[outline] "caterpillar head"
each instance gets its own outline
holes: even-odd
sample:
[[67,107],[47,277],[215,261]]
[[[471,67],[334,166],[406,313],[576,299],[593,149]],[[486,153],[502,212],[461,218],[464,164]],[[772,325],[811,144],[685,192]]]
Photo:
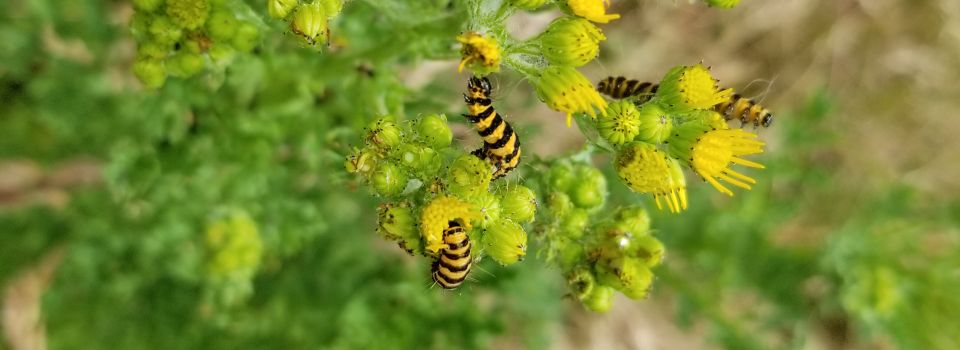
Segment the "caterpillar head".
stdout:
[[774,119],[773,115],[769,113],[766,113],[761,117],[760,122],[763,127],[768,127],[773,123],[773,119]]
[[608,87],[608,81],[611,79],[607,78],[606,78],[597,83],[597,91],[606,91]]
[[472,94],[481,94],[484,96],[490,96],[492,89],[490,81],[485,77],[475,77],[471,77],[468,83],[468,91]]

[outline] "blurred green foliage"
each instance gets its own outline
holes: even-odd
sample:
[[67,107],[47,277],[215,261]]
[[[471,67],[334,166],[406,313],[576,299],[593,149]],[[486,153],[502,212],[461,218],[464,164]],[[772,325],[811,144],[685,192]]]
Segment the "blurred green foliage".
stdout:
[[[427,264],[410,259],[375,235],[375,201],[355,188],[342,171],[343,157],[361,137],[361,128],[377,115],[436,113],[448,108],[460,95],[434,82],[414,92],[403,85],[397,72],[428,59],[456,58],[451,41],[461,30],[462,7],[443,1],[352,1],[332,26],[348,42],[335,52],[318,53],[280,35],[284,23],[266,22],[271,31],[252,54],[242,55],[221,75],[212,73],[189,80],[170,80],[158,91],[141,91],[131,77],[132,43],[127,28],[131,6],[126,1],[12,1],[0,15],[0,159],[30,159],[47,168],[80,156],[95,159],[104,173],[103,184],[72,190],[67,207],[32,206],[0,209],[0,281],[5,282],[58,246],[67,252],[42,303],[51,348],[447,348],[486,348],[506,342],[537,349],[550,345],[550,329],[563,318],[561,278],[534,257],[505,270],[486,260],[473,275],[478,281],[450,294],[430,288]],[[960,349],[960,275],[960,201],[934,204],[906,185],[884,184],[879,191],[861,189],[866,174],[843,172],[833,152],[843,134],[830,124],[836,100],[821,90],[766,133],[781,133],[781,142],[762,161],[769,169],[755,173],[761,185],[732,199],[722,198],[706,186],[691,186],[691,210],[678,216],[654,211],[654,229],[670,253],[657,272],[656,293],[675,296],[680,321],[709,320],[715,341],[727,348],[802,348],[811,334],[825,334],[830,341],[847,346],[891,343],[905,349]],[[214,279],[207,264],[215,254],[205,239],[207,230],[234,212],[246,213],[255,227],[262,253],[248,279]],[[642,200],[618,183],[610,183],[611,201],[632,204]],[[264,4],[252,0],[245,2],[265,18]]]

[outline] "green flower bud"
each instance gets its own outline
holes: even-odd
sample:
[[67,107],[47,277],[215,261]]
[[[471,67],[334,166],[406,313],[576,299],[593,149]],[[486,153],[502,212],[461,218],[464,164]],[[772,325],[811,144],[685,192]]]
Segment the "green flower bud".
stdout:
[[333,17],[340,13],[342,9],[343,4],[343,0],[318,0],[322,5],[324,10],[328,17]]
[[153,40],[163,45],[171,46],[179,40],[182,36],[182,29],[167,17],[157,16],[150,22],[149,32],[152,36]]
[[296,8],[299,2],[298,0],[267,0],[268,13],[272,17],[278,19],[283,19],[287,17],[294,8]]
[[166,63],[166,69],[168,74],[172,76],[184,78],[190,77],[200,72],[205,68],[206,62],[205,58],[198,54],[194,54],[183,52],[170,57]]
[[694,110],[679,115],[679,117],[683,125],[693,124],[691,125],[705,130],[714,129],[728,129],[729,126],[723,116],[718,112],[711,110]]
[[479,226],[486,229],[496,222],[500,221],[501,213],[500,201],[491,193],[484,191],[482,191],[468,197],[466,197],[468,202],[474,205],[474,207],[478,209],[481,215],[479,223]]
[[259,34],[260,34],[258,29],[254,24],[243,22],[236,30],[236,34],[231,42],[236,49],[241,52],[250,52],[258,44]]
[[665,249],[662,243],[658,239],[648,234],[635,237],[632,241],[629,253],[639,259],[649,268],[657,266],[661,263],[665,254]]
[[320,1],[307,4],[300,4],[296,9],[291,22],[291,30],[302,38],[307,44],[312,45],[322,44],[326,43],[328,34],[328,17]]
[[208,0],[166,0],[166,13],[174,23],[184,29],[193,30],[201,27],[206,21],[210,13],[210,5]]
[[617,259],[609,260],[604,261],[597,265],[599,283],[615,288],[631,299],[638,299],[643,298],[647,295],[653,279],[653,274],[643,262],[637,259],[627,258],[622,257]]
[[345,164],[345,169],[351,173],[361,173],[365,174],[371,171],[375,166],[376,162],[372,151],[365,147],[363,150],[355,149],[353,153],[347,157]]
[[611,309],[613,302],[613,297],[615,293],[614,289],[606,286],[598,285],[592,289],[590,294],[582,301],[589,310],[600,313],[605,313]]
[[615,215],[615,220],[624,227],[627,231],[638,235],[642,234],[646,234],[649,230],[651,220],[648,213],[644,208],[638,206],[636,207],[630,207],[620,208]]
[[133,4],[135,8],[139,11],[152,12],[156,10],[163,2],[163,0],[133,0]]
[[577,239],[583,236],[586,231],[590,216],[587,210],[579,208],[576,208],[571,210],[568,215],[563,216],[561,220],[561,229],[564,236],[573,239]]
[[391,204],[384,204],[379,207],[378,214],[378,232],[386,239],[398,241],[401,248],[413,255],[417,255],[423,252],[422,244],[413,213],[409,203],[405,202]]
[[413,173],[422,179],[432,178],[436,176],[440,168],[441,164],[440,155],[432,149],[419,144],[409,143],[404,143],[399,146],[394,154],[397,159]]
[[669,115],[658,104],[649,102],[642,105],[638,111],[640,124],[639,125],[639,132],[638,139],[645,142],[658,144],[663,142],[669,137],[672,130],[673,122]]
[[547,0],[510,0],[510,3],[514,6],[521,9],[530,11],[535,10],[541,7],[547,3]]
[[206,24],[207,32],[212,39],[218,41],[223,41],[231,39],[236,32],[236,28],[239,22],[231,11],[225,10],[217,10],[212,13]]
[[207,271],[213,278],[230,278],[234,276],[242,278],[250,278],[259,266],[262,254],[262,241],[255,223],[245,212],[232,213],[229,217],[214,222],[207,227],[204,239],[205,246],[208,252]]
[[577,167],[578,181],[573,186],[569,194],[573,203],[579,207],[588,209],[600,207],[604,203],[607,193],[606,181],[604,175],[597,168],[590,166],[585,165]]
[[539,37],[544,57],[551,63],[556,65],[576,67],[582,66],[596,58],[599,52],[599,42],[606,39],[601,30],[586,19],[568,16],[559,18],[553,21]]
[[502,220],[492,224],[486,231],[484,238],[487,254],[496,261],[502,265],[509,265],[521,260],[526,252],[527,238],[527,234],[519,224],[508,220]]
[[143,85],[151,89],[155,89],[164,85],[167,76],[163,61],[148,59],[138,59],[134,64],[133,69],[134,73]]
[[578,181],[571,166],[563,163],[555,163],[550,169],[548,175],[548,186],[552,189],[558,191],[566,192],[572,185]]
[[535,193],[530,189],[521,185],[510,186],[499,194],[502,208],[502,212],[505,217],[518,222],[529,222],[533,220],[535,215],[537,206]]
[[608,105],[606,115],[599,116],[596,120],[597,129],[601,137],[616,146],[632,141],[639,134],[641,125],[639,112],[632,102],[625,100],[619,100]]
[[408,179],[408,175],[398,166],[391,162],[380,162],[370,178],[372,184],[375,191],[378,195],[388,197],[400,194],[406,187]]
[[367,137],[368,142],[381,149],[388,149],[396,147],[403,141],[403,134],[400,128],[393,122],[383,118],[371,123],[369,127],[370,130]]
[[569,197],[564,192],[552,192],[547,195],[546,204],[548,211],[555,217],[562,217],[568,214],[573,208],[573,204]]
[[489,164],[473,155],[468,154],[464,154],[453,161],[449,166],[445,177],[447,190],[451,193],[462,198],[468,198],[488,191],[489,185],[492,178],[492,172]]
[[145,41],[150,33],[149,32],[153,16],[144,12],[137,11],[132,17],[129,25],[132,36],[139,42]]
[[166,58],[170,52],[171,46],[163,44],[155,40],[147,40],[149,41],[140,42],[138,45],[138,57],[141,58],[151,59],[162,60]]
[[579,264],[584,260],[585,248],[579,241],[564,237],[558,237],[551,240],[551,251],[547,261],[556,261],[562,270],[568,270]]
[[445,115],[432,114],[420,118],[417,124],[417,132],[421,140],[430,146],[437,149],[445,148],[451,144],[453,135],[447,124]]
[[208,51],[208,55],[215,66],[221,67],[225,67],[231,63],[235,57],[236,51],[232,46],[224,43],[218,42],[214,42]]
[[567,276],[567,283],[572,293],[578,300],[585,301],[591,296],[595,288],[597,287],[595,278],[592,272],[587,267],[579,267]]

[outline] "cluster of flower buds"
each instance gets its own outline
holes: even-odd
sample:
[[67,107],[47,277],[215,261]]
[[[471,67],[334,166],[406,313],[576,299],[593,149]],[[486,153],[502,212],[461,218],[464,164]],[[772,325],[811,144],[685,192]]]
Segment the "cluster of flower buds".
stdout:
[[615,290],[631,298],[640,299],[646,296],[653,280],[652,268],[661,262],[664,252],[664,246],[650,234],[650,220],[645,210],[639,207],[619,208],[612,213],[605,209],[606,183],[603,175],[597,168],[585,163],[558,160],[552,164],[542,183],[545,199],[545,209],[541,215],[548,260],[559,266],[568,283],[571,293],[589,309],[598,312],[610,310]]
[[502,265],[514,264],[526,255],[527,235],[523,225],[533,221],[536,211],[536,197],[532,189],[513,183],[492,184],[492,169],[490,164],[471,154],[451,146],[452,135],[444,115],[425,115],[413,121],[398,122],[390,118],[381,118],[371,123],[366,134],[364,147],[356,150],[348,157],[345,166],[349,172],[358,174],[374,193],[386,200],[379,207],[378,232],[386,239],[396,241],[400,247],[412,255],[436,256],[445,246],[443,239],[444,230],[454,221],[464,228],[474,245],[472,255],[475,260],[486,254]]
[[260,29],[251,22],[244,19],[238,14],[246,10],[246,5],[236,4],[223,0],[133,0],[136,11],[130,25],[133,35],[137,42],[138,52],[133,68],[135,74],[144,85],[150,88],[158,88],[164,85],[168,76],[187,78],[202,72],[209,68],[224,69],[237,52],[249,52],[259,43]]
[[267,0],[268,12],[271,17],[289,22],[290,30],[295,34],[306,44],[312,46],[323,45],[329,43],[329,20],[339,14],[343,6],[344,0]]
[[654,96],[639,95],[610,103],[606,114],[595,120],[595,126],[600,136],[616,150],[615,166],[620,179],[634,192],[652,194],[659,209],[665,207],[674,213],[687,209],[686,181],[682,169],[683,164],[690,168],[722,193],[734,195],[721,181],[749,190],[755,180],[730,168],[735,164],[756,168],[764,168],[760,164],[740,157],[763,152],[764,143],[755,139],[756,135],[741,129],[732,129],[714,107],[731,101],[732,89],[718,89],[717,81],[702,64],[672,68],[662,79]]
[[261,262],[263,244],[255,223],[244,211],[236,210],[229,213],[220,214],[207,226],[204,238],[204,243],[206,254],[206,269],[207,281],[209,285],[208,292],[211,304],[225,306],[235,305],[249,297],[253,293],[252,280]]

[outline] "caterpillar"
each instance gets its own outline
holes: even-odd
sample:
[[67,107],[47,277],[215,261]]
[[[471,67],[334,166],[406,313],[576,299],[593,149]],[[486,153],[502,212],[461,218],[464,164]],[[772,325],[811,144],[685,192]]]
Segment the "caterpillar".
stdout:
[[464,99],[467,104],[469,113],[462,115],[472,123],[484,142],[483,147],[471,153],[483,159],[488,160],[496,167],[493,175],[494,179],[504,176],[518,165],[521,154],[519,138],[510,125],[495,110],[491,104],[491,84],[487,78],[471,77],[467,85],[467,91],[464,95]]
[[454,289],[461,285],[465,279],[471,268],[472,263],[471,250],[471,243],[464,229],[455,221],[450,221],[447,228],[443,231],[443,241],[448,247],[440,249],[440,257],[434,261],[431,270],[433,280],[444,289]]
[[[756,127],[769,127],[772,123],[774,118],[770,111],[754,101],[735,93],[730,100],[714,105],[713,110],[723,115],[726,120],[740,120],[741,126],[752,124]],[[648,82],[640,82],[636,80],[627,80],[623,77],[614,77],[610,76],[600,81],[597,85],[597,91],[616,99],[621,99],[634,96],[639,96],[634,103],[641,104],[650,100],[656,92],[659,85]]]

